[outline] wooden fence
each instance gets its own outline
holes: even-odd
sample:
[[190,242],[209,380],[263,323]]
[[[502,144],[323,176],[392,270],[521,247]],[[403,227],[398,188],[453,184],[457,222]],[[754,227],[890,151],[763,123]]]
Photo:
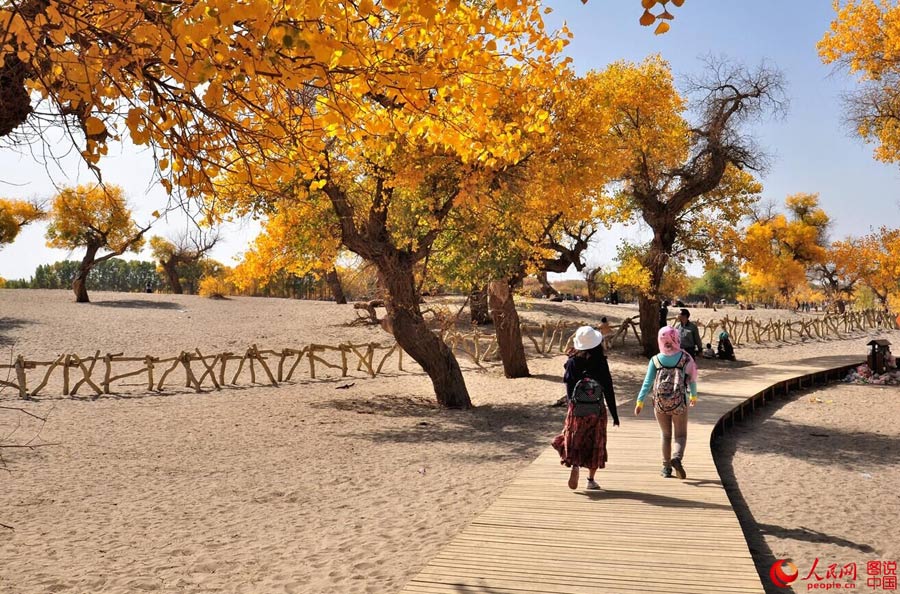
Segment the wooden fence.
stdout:
[[726,317],[719,320],[711,320],[705,324],[698,324],[704,342],[715,343],[721,330],[727,331],[732,341],[736,345],[777,341],[789,341],[807,338],[812,339],[821,339],[841,336],[850,333],[878,328],[897,329],[896,314],[877,310],[866,310],[857,312],[846,312],[842,314],[827,314],[820,318],[787,321],[775,320],[764,322],[755,320],[751,317],[742,320]]
[[[0,380],[0,384],[17,390],[21,398],[37,397],[52,382],[66,396],[75,396],[82,387],[91,392],[92,398],[113,392],[113,383],[132,377],[142,378],[148,391],[163,391],[168,380],[170,386],[177,381],[172,374],[180,368],[185,387],[201,392],[204,386],[218,390],[229,385],[237,385],[240,379],[249,375],[250,384],[262,383],[275,386],[281,382],[290,381],[303,360],[307,361],[310,379],[317,379],[316,365],[320,365],[341,371],[341,377],[348,377],[351,364],[356,363],[356,371],[362,371],[372,377],[381,372],[390,357],[396,353],[398,370],[403,371],[403,352],[398,345],[388,346],[375,343],[359,344],[348,343],[335,346],[312,344],[301,349],[263,350],[253,345],[240,355],[229,351],[205,356],[198,348],[193,352],[182,352],[177,356],[161,358],[148,355],[141,357],[125,356],[121,353],[101,355],[100,350],[91,356],[64,354],[51,361],[27,361],[20,354],[12,365],[0,365],[0,370],[7,369],[7,380]],[[29,390],[28,370],[46,369],[37,373],[42,380]],[[339,361],[329,360],[321,356],[328,352],[339,354]],[[10,371],[14,371],[15,382],[12,377]]]
[[[206,356],[199,349],[164,358],[147,355],[140,357],[96,352],[91,357],[65,353],[50,361],[27,361],[20,354],[11,365],[0,365],[0,377],[6,369],[6,378],[0,385],[15,389],[21,398],[37,397],[44,389],[59,388],[64,396],[75,396],[81,388],[91,391],[93,398],[113,392],[113,383],[132,377],[142,378],[148,391],[159,391],[181,379],[185,387],[200,392],[205,387],[218,390],[248,377],[251,385],[261,383],[275,386],[293,378],[305,358],[310,379],[317,379],[316,365],[340,371],[342,377],[347,377],[353,364],[356,371],[376,378],[391,357],[396,354],[398,371],[403,371],[403,351],[398,344],[386,345],[375,343],[355,344],[347,343],[336,346],[312,344],[300,349],[260,350],[255,344],[239,355],[230,351]],[[819,339],[878,328],[894,329],[898,327],[893,314],[873,310],[826,315],[821,318],[788,321],[776,320],[762,322],[749,318],[743,320],[728,318],[698,323],[704,342],[714,343],[720,331],[728,331],[734,345],[803,339]],[[569,347],[576,328],[587,323],[559,321],[541,324],[521,324],[523,339],[539,355],[565,352]],[[459,355],[465,355],[481,368],[486,361],[499,359],[496,335],[476,329],[468,333],[446,328],[440,331],[441,338]],[[613,327],[606,344],[611,348],[624,345],[631,334],[638,343],[640,339],[638,318],[629,317]],[[29,371],[42,379],[30,390]],[[325,353],[331,353],[331,360],[325,358]]]
[[[894,329],[898,327],[895,314],[872,310],[839,314],[828,314],[820,318],[787,321],[781,320],[758,321],[752,318],[741,319],[726,317],[705,322],[698,319],[697,323],[703,342],[715,344],[721,331],[727,331],[733,343],[738,346],[751,343],[782,342],[806,339],[825,339],[877,328]],[[559,321],[540,325],[522,323],[522,335],[526,345],[531,344],[537,354],[563,353],[569,348],[575,331],[579,326],[592,324],[587,322]],[[481,331],[463,332],[451,329],[443,331],[441,336],[455,352],[466,355],[480,366],[483,361],[498,357],[498,345],[494,334]],[[639,316],[625,318],[617,325],[611,325],[612,333],[606,337],[606,343],[611,348],[622,347],[632,336],[636,343],[640,342]]]

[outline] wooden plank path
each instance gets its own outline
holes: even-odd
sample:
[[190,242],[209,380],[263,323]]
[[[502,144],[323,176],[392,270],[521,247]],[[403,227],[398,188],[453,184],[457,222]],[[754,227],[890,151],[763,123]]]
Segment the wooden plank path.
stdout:
[[640,418],[633,417],[633,398],[620,406],[621,427],[609,429],[609,464],[596,475],[602,491],[585,491],[586,471],[582,470],[578,491],[567,488],[568,469],[560,465],[557,453],[549,447],[511,483],[493,504],[464,529],[404,587],[401,594],[592,594],[607,593],[762,594],[764,590],[737,519],[718,474],[710,447],[711,439],[753,409],[793,390],[842,378],[848,368],[862,363],[860,357],[824,357],[797,361],[704,373],[701,360],[698,407],[692,409],[685,459],[687,480],[662,479],[658,428],[649,402]]

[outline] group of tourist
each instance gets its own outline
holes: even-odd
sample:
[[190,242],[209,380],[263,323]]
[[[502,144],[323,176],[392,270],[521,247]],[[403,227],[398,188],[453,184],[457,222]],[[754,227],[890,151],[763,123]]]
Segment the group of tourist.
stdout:
[[[599,331],[590,326],[581,326],[575,333],[565,366],[566,396],[559,403],[568,405],[563,431],[551,442],[559,454],[563,465],[570,468],[568,485],[572,490],[578,487],[581,468],[588,470],[586,488],[591,490],[601,489],[596,477],[597,470],[605,467],[608,457],[606,444],[608,419],[612,418],[613,426],[620,425],[612,379],[603,344],[608,333]],[[660,428],[662,461],[661,477],[685,479],[687,475],[683,461],[687,436],[688,410],[696,405],[698,368],[694,357],[712,350],[710,344],[702,351],[699,330],[690,320],[690,312],[683,308],[674,327],[662,323],[657,338],[660,352],[649,361],[644,380],[636,399],[634,415],[641,415],[646,397],[651,396],[655,416]],[[718,357],[734,360],[734,351],[726,331],[719,334]]]

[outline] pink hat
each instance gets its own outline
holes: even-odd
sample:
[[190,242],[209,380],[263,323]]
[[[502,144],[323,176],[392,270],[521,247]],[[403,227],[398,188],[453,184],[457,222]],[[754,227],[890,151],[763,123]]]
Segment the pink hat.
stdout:
[[665,355],[673,355],[677,353],[681,350],[680,343],[680,335],[678,330],[670,326],[665,326],[659,330],[658,339],[659,351]]

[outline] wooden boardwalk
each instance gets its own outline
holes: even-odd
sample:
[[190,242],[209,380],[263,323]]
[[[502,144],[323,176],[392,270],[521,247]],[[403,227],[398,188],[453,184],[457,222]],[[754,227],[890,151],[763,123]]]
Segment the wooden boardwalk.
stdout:
[[685,459],[687,480],[662,479],[658,429],[649,402],[640,418],[632,416],[633,400],[620,405],[621,427],[613,429],[610,423],[609,449],[610,463],[596,475],[601,491],[585,491],[586,471],[582,471],[579,488],[572,492],[566,485],[569,470],[560,465],[557,453],[549,447],[505,489],[496,501],[461,532],[405,586],[401,594],[587,594],[606,593],[763,594],[763,588],[738,521],[721,482],[711,452],[710,439],[751,410],[795,389],[842,378],[848,367],[862,363],[860,357],[827,357],[707,373],[701,371],[698,406],[692,410]]

